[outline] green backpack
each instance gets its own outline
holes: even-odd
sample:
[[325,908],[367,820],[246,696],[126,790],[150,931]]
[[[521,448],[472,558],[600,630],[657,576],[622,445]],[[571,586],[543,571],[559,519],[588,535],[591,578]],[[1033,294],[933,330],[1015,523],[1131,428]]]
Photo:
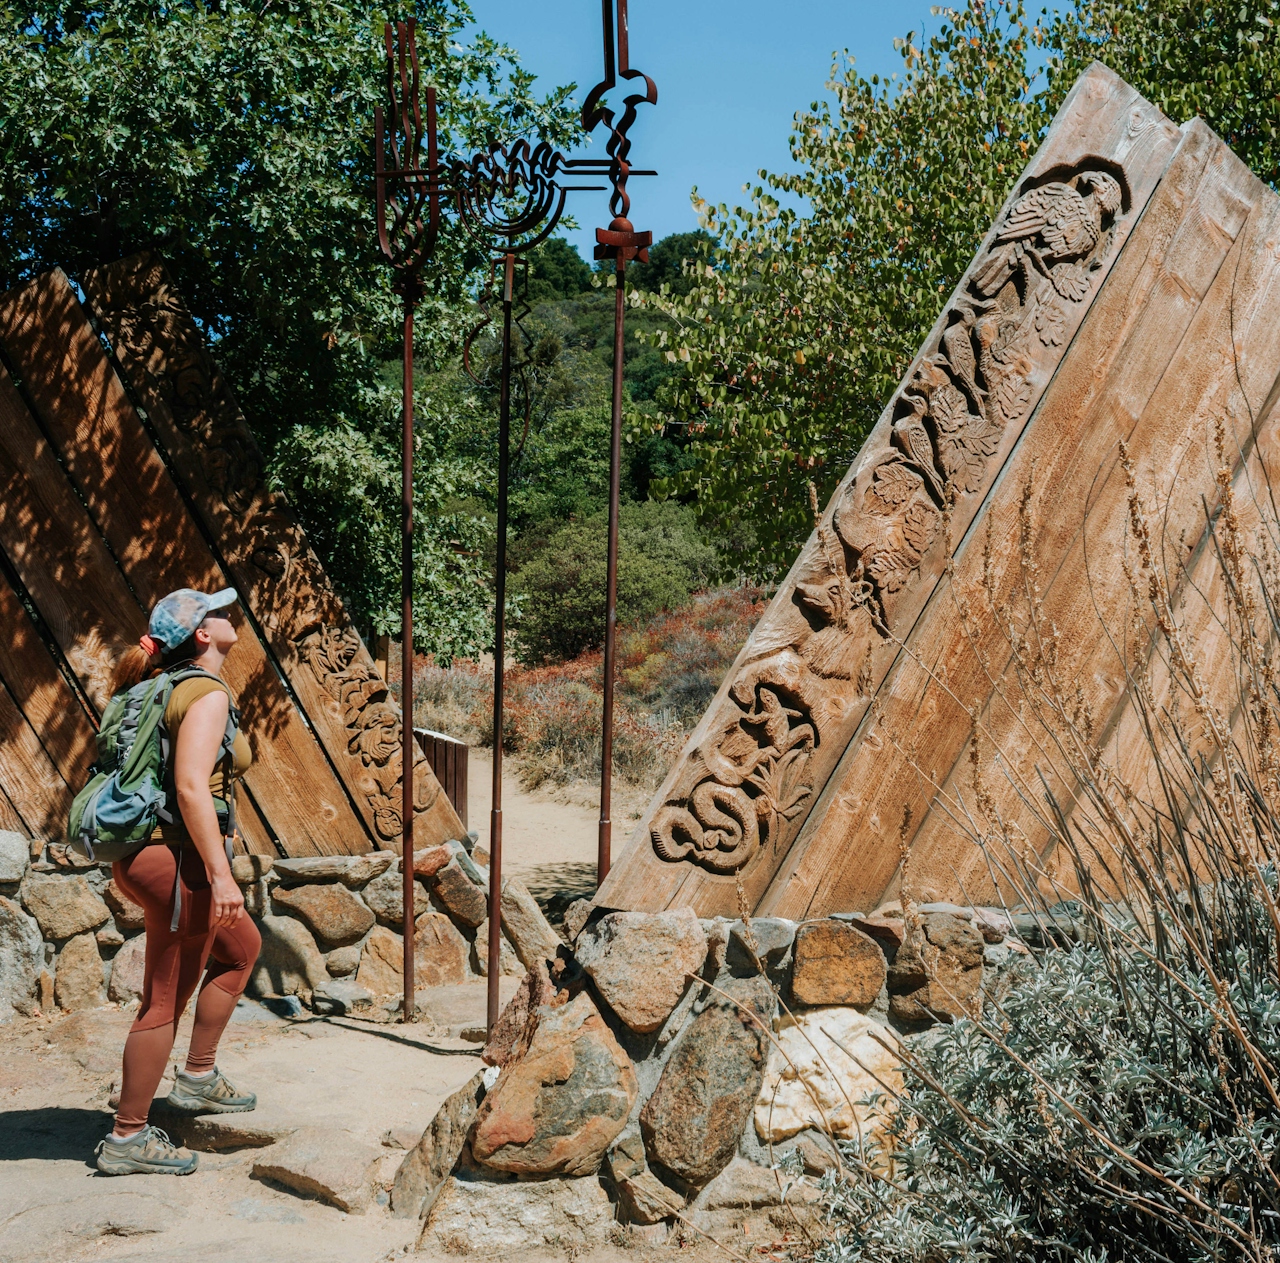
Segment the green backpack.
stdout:
[[[163,716],[174,686],[187,679],[201,677],[214,680],[231,695],[224,682],[199,667],[185,667],[142,682],[115,695],[107,705],[97,737],[98,760],[90,770],[90,780],[73,801],[67,828],[67,840],[70,848],[91,860],[111,862],[128,857],[148,844],[158,824],[174,822],[176,807],[170,756],[170,740]],[[239,725],[239,714],[232,701],[219,758],[230,753]],[[226,806],[225,843],[229,859],[235,826],[235,792],[232,780]],[[174,922],[180,907],[175,899]]]

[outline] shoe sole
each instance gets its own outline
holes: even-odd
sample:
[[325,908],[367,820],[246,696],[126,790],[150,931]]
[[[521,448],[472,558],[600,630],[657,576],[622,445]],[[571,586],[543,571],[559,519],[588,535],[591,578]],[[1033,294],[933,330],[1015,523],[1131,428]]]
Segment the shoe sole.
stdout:
[[185,1096],[173,1091],[166,1098],[166,1103],[174,1109],[182,1112],[194,1114],[249,1112],[256,1108],[256,1097],[252,1102],[245,1104],[229,1104],[211,1101],[203,1097]]
[[116,1161],[99,1159],[96,1164],[98,1170],[104,1174],[113,1176],[139,1173],[146,1174],[168,1174],[178,1176],[184,1176],[194,1173],[198,1165],[198,1161],[182,1167],[143,1163],[127,1159]]

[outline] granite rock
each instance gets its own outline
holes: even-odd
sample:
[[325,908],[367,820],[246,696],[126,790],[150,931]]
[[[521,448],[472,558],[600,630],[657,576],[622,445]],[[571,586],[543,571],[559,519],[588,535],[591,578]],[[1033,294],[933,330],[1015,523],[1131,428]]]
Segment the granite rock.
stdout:
[[513,946],[516,954],[524,968],[530,969],[539,961],[554,958],[561,943],[528,889],[518,879],[510,878],[502,882],[501,913],[502,927]]
[[701,969],[707,954],[706,935],[692,910],[685,908],[661,913],[616,912],[607,914],[581,933],[575,945],[575,955],[603,999],[629,1028],[640,1033],[650,1033],[662,1026],[690,985],[690,977]]
[[476,927],[487,917],[487,901],[483,890],[466,875],[455,857],[437,872],[434,879],[434,892],[438,900],[453,917],[464,925]]
[[713,993],[676,1042],[656,1087],[640,1114],[640,1123],[650,1164],[668,1172],[687,1185],[701,1189],[730,1162],[757,1099],[764,1073],[768,1046],[766,1032],[773,1017],[777,998],[764,978],[724,979],[720,987],[729,998]]
[[318,941],[329,947],[348,946],[360,940],[375,923],[374,913],[354,894],[342,884],[325,883],[289,887],[277,886],[273,893],[273,905],[298,917],[309,927]]
[[634,1068],[587,995],[583,992],[564,1006],[539,1011],[537,1025],[524,1057],[508,1064],[480,1107],[472,1139],[471,1155],[483,1166],[524,1176],[583,1175],[597,1171],[607,1148],[624,1126],[638,1091]]
[[684,1199],[661,1182],[647,1167],[643,1138],[637,1128],[631,1127],[624,1132],[607,1155],[607,1165],[618,1194],[621,1217],[627,1222],[649,1224],[661,1222],[684,1208]]
[[355,944],[330,951],[325,958],[326,969],[331,976],[341,978],[353,975],[359,966],[361,957],[361,948]]
[[435,876],[453,857],[453,850],[445,844],[421,850],[415,851],[413,865],[415,876],[421,879],[427,879]]
[[306,883],[338,881],[351,888],[359,888],[388,870],[395,861],[395,854],[389,850],[360,855],[321,856],[275,859],[272,869],[273,876],[287,883]]
[[29,873],[21,885],[20,898],[28,913],[35,917],[45,939],[59,941],[96,929],[110,918],[111,912],[84,876]]
[[467,982],[471,975],[468,964],[471,946],[463,937],[447,916],[437,912],[427,912],[416,919],[414,929],[414,980],[415,988],[455,985]]
[[[487,918],[476,928],[475,938],[471,948],[474,969],[482,977],[488,977],[488,959],[489,955],[488,936],[489,922]],[[507,976],[522,976],[526,971],[505,934],[500,934],[500,972]]]
[[[922,937],[901,949],[890,972],[890,1014],[905,1024],[923,1024],[935,1020],[948,1022],[977,1012],[981,987],[984,943],[981,933],[969,921],[945,912],[938,912],[922,917]],[[905,966],[914,958],[919,962],[908,971]]]
[[587,922],[595,906],[590,900],[580,898],[571,902],[563,915],[563,923],[568,940],[571,944],[577,937]]
[[794,940],[797,927],[795,922],[780,918],[753,918],[749,926],[738,920],[729,925],[729,939],[726,949],[726,966],[737,977],[750,977],[762,972],[777,981],[782,981],[790,965]]
[[13,1010],[30,1015],[38,1003],[38,982],[44,963],[43,941],[38,924],[15,902],[0,895],[0,1020],[7,1019]]
[[[755,1130],[762,1142],[777,1143],[813,1127],[845,1140],[881,1138],[892,1111],[892,1093],[902,1090],[902,1068],[893,1034],[872,1019],[849,1007],[836,1007],[809,1011],[781,1024],[754,1111]],[[883,1098],[874,1104],[867,1103],[872,1096]]]
[[317,1013],[344,1016],[370,1013],[374,1006],[374,996],[351,978],[329,980],[312,994],[312,1009]]
[[[373,912],[381,924],[391,927],[401,927],[403,923],[403,891],[401,874],[397,871],[388,871],[370,881],[362,892],[364,901]],[[414,918],[430,910],[430,900],[421,883],[414,881]]]
[[275,857],[253,853],[244,855],[235,855],[230,863],[233,880],[240,886],[249,886],[259,881],[272,872]]
[[58,955],[55,974],[55,999],[58,1006],[68,1012],[99,1007],[106,1002],[102,960],[93,933],[83,933],[68,940]]
[[403,993],[403,940],[401,936],[378,925],[371,932],[364,945],[355,981],[360,986],[376,997],[383,998],[392,997]]
[[886,980],[886,961],[879,945],[855,926],[830,919],[802,925],[796,934],[792,972],[792,994],[798,1003],[808,1006],[848,1005],[858,1007],[870,1006],[876,1001]]
[[142,930],[145,924],[143,908],[131,900],[116,883],[113,878],[104,889],[102,896],[114,917],[118,927],[126,933]]
[[484,1072],[480,1071],[443,1103],[417,1143],[409,1151],[396,1172],[391,1197],[392,1214],[399,1218],[425,1218],[432,1208],[459,1158],[484,1094]]
[[350,1133],[337,1128],[309,1126],[300,1128],[268,1149],[253,1164],[252,1173],[255,1178],[270,1180],[304,1196],[315,1197],[349,1213],[364,1214],[373,1197],[373,1166],[380,1156],[380,1151],[355,1139]]
[[30,858],[30,840],[22,834],[6,830],[0,830],[0,883],[14,883],[22,881],[27,872]]
[[540,964],[536,968],[528,971],[512,999],[505,1005],[488,1036],[481,1058],[489,1065],[502,1067],[523,1054],[536,1026],[536,1012],[541,1006],[553,1003],[557,997],[557,990],[550,978],[545,964]]
[[112,959],[108,995],[109,1000],[118,1003],[127,1003],[141,999],[144,984],[146,937],[145,933],[128,940]]
[[260,918],[257,923],[262,936],[262,947],[250,981],[250,989],[254,995],[296,995],[304,1002],[309,1002],[312,992],[323,987],[329,979],[324,960],[309,930],[298,920],[292,917],[267,915]]
[[100,949],[110,950],[120,947],[125,941],[124,936],[118,928],[113,920],[108,920],[95,933],[95,939]]

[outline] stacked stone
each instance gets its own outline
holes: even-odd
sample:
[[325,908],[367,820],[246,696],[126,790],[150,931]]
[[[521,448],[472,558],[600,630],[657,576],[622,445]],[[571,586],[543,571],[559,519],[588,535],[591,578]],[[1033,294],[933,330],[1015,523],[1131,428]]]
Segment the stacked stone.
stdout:
[[500,1201],[509,1179],[557,1181],[562,1196],[615,1203],[619,1218],[655,1231],[681,1217],[710,1232],[749,1209],[777,1204],[780,1186],[770,1166],[792,1152],[805,1171],[815,1175],[840,1161],[830,1139],[882,1141],[903,1078],[897,1042],[919,1030],[977,1012],[984,990],[1005,986],[1011,966],[1027,954],[1004,913],[938,904],[911,909],[909,920],[897,905],[809,922],[700,920],[688,909],[655,914],[612,912],[579,902],[565,916],[569,945],[533,964],[491,1034],[483,1055],[492,1068],[452,1096],[401,1166],[392,1195],[393,1213],[424,1219],[423,1238],[456,1234],[460,1220],[476,1214],[477,1187],[489,1188]]

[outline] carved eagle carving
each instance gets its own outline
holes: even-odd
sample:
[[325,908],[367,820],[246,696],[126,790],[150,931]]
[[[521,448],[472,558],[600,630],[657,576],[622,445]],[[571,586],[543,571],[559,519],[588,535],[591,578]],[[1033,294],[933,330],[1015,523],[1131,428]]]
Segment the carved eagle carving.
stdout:
[[1026,192],[1014,203],[997,235],[991,254],[973,276],[973,289],[985,296],[995,295],[1019,267],[1025,268],[1029,260],[1050,280],[1055,266],[1084,258],[1093,250],[1102,235],[1104,218],[1117,212],[1122,202],[1121,186],[1112,176],[1100,171],[1089,170],[1081,173],[1073,184],[1052,182]]

